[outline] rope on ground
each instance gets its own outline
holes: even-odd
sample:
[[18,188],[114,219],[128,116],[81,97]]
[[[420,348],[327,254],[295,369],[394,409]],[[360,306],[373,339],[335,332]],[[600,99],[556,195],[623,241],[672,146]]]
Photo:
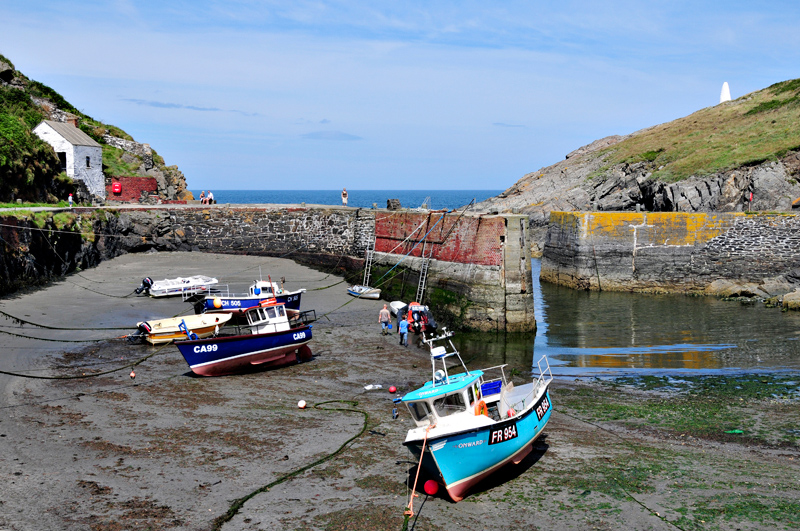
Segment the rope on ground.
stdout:
[[[618,478],[611,478],[618,487],[624,492],[626,496],[639,505],[649,513],[663,521],[682,531],[686,531],[683,527],[669,520],[664,516],[662,516],[657,512],[648,507],[642,502],[632,495],[621,483]],[[627,445],[632,446],[632,443],[622,436],[595,423],[575,416],[560,410],[558,413],[589,425],[613,435],[621,440]]]
[[83,343],[102,342],[117,339],[123,339],[127,337],[127,335],[123,336],[117,336],[109,338],[90,339],[82,340],[59,339],[43,338],[24,335],[0,329],[0,333],[25,339],[53,342],[70,343]]
[[149,354],[131,363],[109,370],[96,373],[78,375],[74,376],[41,376],[0,370],[0,374],[31,379],[56,380],[68,380],[85,379],[109,374],[130,368],[134,368],[135,367],[159,353],[166,347],[170,345],[168,342]]
[[416,488],[424,457],[424,453],[427,442],[429,431],[437,425],[433,424],[428,426],[425,431],[420,457],[420,461],[417,467],[417,471],[407,507],[404,513],[404,523],[401,531],[408,531],[408,523],[411,516],[414,516],[413,507],[413,499],[418,496],[416,493]]
[[27,324],[36,327],[54,330],[77,330],[81,331],[86,330],[115,330],[126,329],[129,327],[100,327],[82,328],[62,327],[58,327],[40,324],[25,320],[0,310],[0,315],[4,316],[8,319],[23,324]]
[[[339,454],[353,441],[362,435],[367,429],[368,425],[369,415],[366,411],[354,408],[358,405],[358,401],[340,400],[330,400],[315,404],[313,408],[325,411],[353,412],[363,415],[364,419],[361,430],[355,435],[343,443],[338,449],[324,457],[284,475],[272,482],[260,488],[241,498],[234,500],[226,513],[214,520],[212,530],[219,531],[223,525],[234,517],[247,501],[259,494],[267,491],[273,487],[278,485],[322,463],[331,459]],[[325,404],[331,403],[340,403],[349,404],[352,408],[337,408],[319,407]]]

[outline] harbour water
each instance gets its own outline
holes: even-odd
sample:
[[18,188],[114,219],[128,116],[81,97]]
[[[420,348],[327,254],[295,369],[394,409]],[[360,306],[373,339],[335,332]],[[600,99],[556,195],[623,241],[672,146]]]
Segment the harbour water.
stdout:
[[474,336],[463,336],[459,345],[466,358],[473,358],[475,367],[506,363],[519,370],[535,365],[542,355],[546,355],[554,374],[575,377],[639,375],[694,375],[800,371],[800,312],[783,312],[778,308],[766,308],[762,302],[744,303],[707,297],[578,291],[538,281],[540,261],[533,260],[534,297],[537,331],[534,337],[523,338],[498,336],[494,343]]

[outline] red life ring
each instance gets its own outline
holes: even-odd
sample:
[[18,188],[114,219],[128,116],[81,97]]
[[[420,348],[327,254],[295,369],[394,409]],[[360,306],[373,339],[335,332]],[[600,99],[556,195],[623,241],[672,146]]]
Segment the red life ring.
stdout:
[[488,409],[485,402],[483,400],[479,401],[475,408],[475,415],[477,416],[482,414],[483,415],[488,416]]

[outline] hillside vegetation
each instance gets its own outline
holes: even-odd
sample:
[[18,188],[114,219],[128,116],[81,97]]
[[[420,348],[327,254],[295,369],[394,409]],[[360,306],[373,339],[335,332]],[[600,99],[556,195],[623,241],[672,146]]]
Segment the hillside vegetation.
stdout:
[[[62,111],[77,116],[79,120],[79,128],[103,146],[103,173],[108,177],[135,175],[141,171],[142,159],[106,143],[105,134],[132,141],[132,137],[119,128],[112,125],[105,124],[78,110],[53,89],[39,82],[29,79],[16,69],[8,59],[0,54],[0,201],[13,201],[20,198],[24,201],[54,203],[75,191],[75,182],[59,169],[59,162],[52,148],[31,131],[44,119],[51,119],[50,113]],[[158,166],[164,166],[164,160],[153,150],[153,161]]]
[[749,166],[783,158],[788,152],[800,149],[800,78],[775,84],[763,90],[746,95],[736,100],[698,111],[686,117],[642,131],[605,150],[608,155],[607,166],[623,163],[652,162],[654,166],[652,178],[667,182],[676,182],[691,176],[701,177],[743,166]]

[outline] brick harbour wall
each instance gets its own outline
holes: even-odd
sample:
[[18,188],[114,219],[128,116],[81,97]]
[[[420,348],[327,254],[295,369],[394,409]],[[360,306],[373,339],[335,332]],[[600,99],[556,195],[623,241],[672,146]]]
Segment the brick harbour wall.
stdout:
[[794,214],[703,213],[552,212],[543,251],[541,279],[579,289],[624,291],[665,292],[701,291],[717,280],[723,279],[741,282],[757,282],[787,273],[800,266],[800,219]]
[[[118,178],[114,177],[106,181],[106,201],[134,202],[138,202],[144,192],[157,195],[158,189],[157,180],[153,177],[124,176]],[[113,193],[113,187],[114,183],[119,183],[121,186],[121,193]]]

